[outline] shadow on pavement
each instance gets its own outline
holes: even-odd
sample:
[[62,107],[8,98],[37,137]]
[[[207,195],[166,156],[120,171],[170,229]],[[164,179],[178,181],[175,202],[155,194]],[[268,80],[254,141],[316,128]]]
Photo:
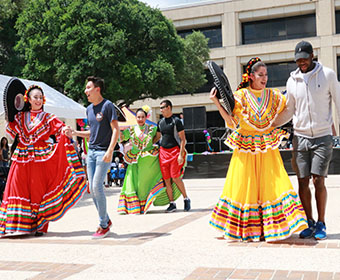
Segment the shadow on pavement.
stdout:
[[111,235],[110,236],[115,238],[116,239],[131,239],[135,238],[140,239],[151,239],[156,238],[162,236],[167,236],[171,235],[170,233],[160,232],[147,232],[143,233],[139,233],[121,234],[111,233]]
[[[212,212],[213,210],[213,208],[195,208],[185,213],[191,214],[189,213],[197,213]],[[151,214],[165,214],[165,212],[164,208],[163,210],[149,210],[146,215]],[[173,214],[185,212],[183,209],[178,209],[174,212],[170,213],[166,213],[166,214],[171,215],[175,215]]]

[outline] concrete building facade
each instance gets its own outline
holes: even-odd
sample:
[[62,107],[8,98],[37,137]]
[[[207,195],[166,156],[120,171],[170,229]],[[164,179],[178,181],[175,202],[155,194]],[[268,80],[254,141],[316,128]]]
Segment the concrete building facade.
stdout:
[[[276,87],[281,90],[285,90],[285,82],[279,81],[283,76],[285,81],[289,77],[289,72],[296,68],[294,60],[294,49],[297,42],[304,40],[311,42],[314,48],[314,57],[324,65],[338,72],[338,62],[340,55],[340,0],[224,0],[220,1],[208,1],[162,9],[162,13],[168,18],[172,20],[179,34],[184,31],[213,29],[221,36],[219,45],[210,48],[210,59],[214,61],[221,66],[228,77],[231,86],[234,91],[240,82],[244,66],[251,57],[258,56],[268,65],[269,81],[272,75],[278,82],[273,81],[269,86]],[[180,113],[183,107],[206,106],[206,111],[217,111],[209,99],[208,91],[192,94],[181,94],[168,97],[174,104],[173,113]],[[146,99],[142,101],[136,101],[131,108],[137,108],[144,104],[151,106],[153,110],[152,120],[157,121],[159,117],[159,100]],[[339,125],[338,119],[334,116],[335,126],[338,132]]]

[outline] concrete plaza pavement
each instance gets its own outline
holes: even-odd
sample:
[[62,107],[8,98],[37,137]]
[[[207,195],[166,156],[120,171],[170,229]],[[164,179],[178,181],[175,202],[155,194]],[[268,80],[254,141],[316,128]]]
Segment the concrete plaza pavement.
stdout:
[[[80,202],[60,220],[50,224],[49,231],[44,237],[20,236],[0,239],[0,280],[15,279],[66,279],[70,280],[103,279],[129,280],[134,279],[166,280],[187,279],[287,279],[340,279],[340,175],[331,175],[325,180],[328,188],[327,223],[328,240],[318,241],[312,239],[302,240],[295,235],[286,240],[274,243],[258,242],[247,243],[239,242],[229,242],[220,238],[221,234],[208,225],[212,209],[223,189],[224,179],[192,179],[184,180],[189,195],[192,201],[192,211],[183,212],[183,198],[177,201],[178,212],[168,214],[164,213],[166,207],[154,207],[145,215],[117,215],[117,208],[120,188],[114,187],[106,189],[109,214],[113,224],[110,236],[101,240],[92,240],[91,236],[97,227],[98,217],[90,195],[86,193]],[[297,178],[292,175],[291,180],[295,189],[297,189]]]

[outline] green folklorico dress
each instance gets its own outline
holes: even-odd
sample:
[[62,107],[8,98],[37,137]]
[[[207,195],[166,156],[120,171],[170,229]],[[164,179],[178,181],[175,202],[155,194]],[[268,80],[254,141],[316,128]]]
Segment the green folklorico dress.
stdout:
[[[157,132],[157,127],[152,125],[145,124],[144,126],[135,125],[123,131],[123,137],[122,141],[130,140],[133,148],[124,155],[124,159],[128,166],[125,177],[123,186],[120,195],[118,208],[118,212],[124,214],[145,214],[148,210],[152,203],[156,206],[161,206],[169,204],[169,199],[166,192],[166,188],[163,180],[159,164],[158,153],[159,155],[159,148],[153,144],[153,139]],[[177,199],[181,194],[176,185],[173,183],[173,191],[174,199]]]

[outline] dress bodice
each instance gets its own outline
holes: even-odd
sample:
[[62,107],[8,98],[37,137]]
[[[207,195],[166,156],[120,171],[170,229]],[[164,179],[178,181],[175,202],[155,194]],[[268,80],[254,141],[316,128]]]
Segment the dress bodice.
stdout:
[[49,139],[50,135],[55,135],[58,140],[61,132],[61,128],[64,126],[63,122],[56,118],[54,114],[47,113],[41,110],[37,111],[19,112],[15,117],[13,122],[7,123],[6,132],[14,139],[17,134],[18,136],[18,144],[12,156],[12,160],[19,162],[38,161],[44,161],[49,159],[52,155],[55,148],[55,145],[45,142]]
[[124,159],[128,164],[135,163],[137,162],[139,157],[143,157],[147,155],[151,155],[156,156],[158,155],[158,147],[153,145],[153,139],[157,132],[157,127],[152,125],[146,124],[142,126],[136,125],[131,127],[123,131],[123,141],[131,140],[130,141],[132,144],[132,149],[125,154]]
[[257,153],[255,152],[266,151],[268,147],[273,149],[278,147],[282,138],[288,136],[286,132],[280,129],[273,128],[271,125],[278,115],[285,107],[285,96],[281,94],[278,89],[265,88],[264,90],[255,90],[249,87],[238,90],[234,93],[235,105],[233,112],[233,118],[238,124],[238,128],[230,135],[226,141],[226,144],[233,149],[237,148],[243,151]]

